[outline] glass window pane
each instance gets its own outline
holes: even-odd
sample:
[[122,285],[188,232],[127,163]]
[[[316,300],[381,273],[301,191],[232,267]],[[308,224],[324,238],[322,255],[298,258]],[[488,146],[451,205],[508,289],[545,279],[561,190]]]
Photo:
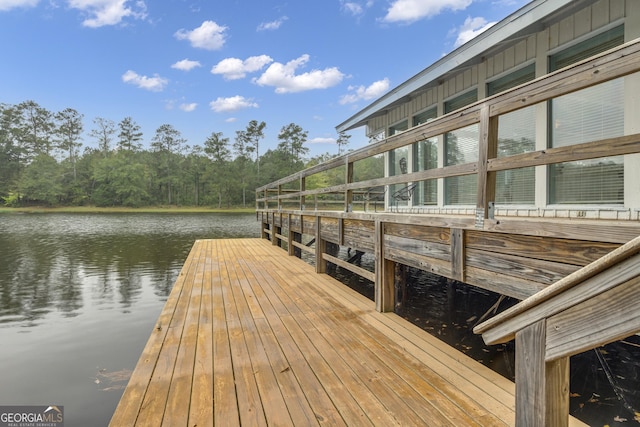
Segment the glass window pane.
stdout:
[[[558,147],[589,142],[624,135],[624,79],[617,79],[554,99],[550,104],[550,138],[552,147]],[[571,162],[549,166],[549,202],[560,204],[620,204],[624,203],[623,177],[624,173],[623,158],[620,156],[582,161]],[[622,44],[624,40],[624,26],[619,26],[569,48],[549,58],[550,71],[556,70]]]
[[[618,79],[554,99],[551,104],[551,147],[569,146],[624,135],[624,84],[623,79]],[[623,156],[618,156],[549,166],[550,188],[549,203],[620,204],[624,203],[623,178]]]
[[[445,166],[469,163],[478,161],[479,124],[474,124],[445,134]],[[460,204],[470,204],[475,205],[477,196],[477,175],[473,175],[445,178],[445,204],[453,205]]]
[[[405,146],[391,151],[389,153],[389,176],[393,176],[402,175],[408,173],[408,161],[409,147]],[[407,206],[409,200],[395,200],[393,197],[394,194],[407,186],[407,184],[393,184],[389,186],[391,198],[391,204],[394,206]]]
[[401,122],[389,127],[389,135],[391,136],[408,129],[408,120],[405,120]]
[[[413,146],[414,171],[419,171],[437,168],[437,138],[431,138],[426,140],[417,142]],[[437,204],[437,179],[430,179],[432,180],[421,181],[415,191],[413,201],[414,205],[433,205]]]
[[[499,120],[498,139],[498,158],[535,151],[535,105],[500,116]],[[535,200],[535,171],[533,167],[496,172],[496,204],[533,204]]]

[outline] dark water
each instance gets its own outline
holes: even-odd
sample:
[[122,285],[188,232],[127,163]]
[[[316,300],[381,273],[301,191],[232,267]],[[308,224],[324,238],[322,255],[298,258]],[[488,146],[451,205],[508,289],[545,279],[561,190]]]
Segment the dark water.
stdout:
[[0,220],[0,405],[64,405],[66,426],[103,426],[108,424],[125,386],[193,243],[198,238],[259,237],[259,225],[253,214],[3,214]]
[[[406,267],[406,293],[404,304],[399,304],[395,310],[397,314],[513,381],[515,377],[515,351],[513,342],[486,347],[481,337],[471,331],[490,310],[490,317],[516,304],[517,300],[509,298],[501,299],[498,294],[458,282],[445,280],[438,276]],[[640,336],[634,335],[623,340],[572,357],[570,363],[570,414],[592,426],[629,427],[640,426]],[[335,268],[329,273],[372,300],[374,293],[373,283],[340,268]],[[361,260],[361,267],[372,270],[375,258],[366,253]],[[347,253],[346,248],[341,248],[339,258],[348,259],[354,252]],[[401,288],[397,287],[397,300],[401,300]]]

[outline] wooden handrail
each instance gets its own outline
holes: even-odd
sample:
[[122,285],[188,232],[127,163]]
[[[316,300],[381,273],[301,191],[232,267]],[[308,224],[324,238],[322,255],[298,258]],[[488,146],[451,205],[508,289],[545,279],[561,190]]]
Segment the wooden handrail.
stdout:
[[[474,124],[480,124],[482,129],[492,129],[484,123],[501,115],[639,71],[640,57],[640,39],[636,39],[598,55],[487,98],[385,139],[257,188],[257,193],[276,188],[281,185],[297,181],[318,173],[345,166],[350,169],[355,162]],[[349,182],[326,189],[319,189],[279,195],[278,198],[319,194],[326,192],[343,192],[380,185],[398,184],[481,172],[485,173],[511,169],[640,152],[640,135],[636,134],[586,143],[497,158],[487,158],[481,170],[477,162],[411,173],[404,175],[357,182]],[[485,147],[481,146],[479,150],[481,154]],[[486,144],[490,139],[480,142]]]
[[[610,253],[567,276],[514,306],[478,325],[474,329],[474,333],[483,335],[485,342],[490,345],[507,342],[515,338],[515,333],[528,325],[555,314],[560,311],[571,308],[565,305],[552,307],[545,309],[540,309],[536,312],[532,311],[566,291],[568,291],[586,282],[606,270],[626,262],[628,269],[624,269],[627,275],[622,275],[618,270],[615,275],[616,280],[605,283],[597,282],[598,287],[587,294],[585,288],[574,292],[581,294],[582,300],[599,294],[615,286],[615,283],[628,278],[628,274],[640,275],[640,262],[636,262],[640,251],[640,235]],[[577,299],[575,303],[582,302]]]
[[640,313],[637,309],[640,305],[640,235],[610,253],[580,269],[502,313],[475,327],[473,332],[481,334],[488,345],[516,339],[516,427],[568,426],[569,357],[573,355],[598,347],[640,332]]

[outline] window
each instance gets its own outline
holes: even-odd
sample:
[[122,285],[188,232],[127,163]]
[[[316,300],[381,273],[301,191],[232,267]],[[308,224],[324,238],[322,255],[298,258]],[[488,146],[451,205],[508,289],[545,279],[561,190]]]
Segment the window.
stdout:
[[[568,146],[624,135],[624,80],[621,78],[553,99],[549,104],[550,142],[552,147]],[[604,158],[550,165],[549,170],[549,204],[622,204],[624,200],[624,168],[622,156]],[[551,71],[589,57],[620,44],[624,41],[624,27],[620,26],[576,45],[551,57],[549,62]]]
[[[535,151],[535,106],[531,106],[500,116],[498,134],[498,158],[528,152]],[[535,204],[535,171],[533,167],[517,169],[496,172],[496,204]],[[487,88],[488,95],[493,95],[532,80],[535,78],[535,65],[531,64],[505,76],[488,83]]]
[[[437,138],[430,138],[425,140],[414,143],[413,148],[414,171],[419,171],[437,168]],[[414,193],[414,205],[433,205],[437,204],[437,179],[431,179],[419,183]],[[413,127],[427,122],[437,117],[437,110],[435,107],[417,114],[413,118]]]
[[[479,124],[476,124],[445,134],[444,149],[444,165],[447,166],[474,162],[478,160]],[[475,205],[477,197],[477,174],[462,176],[445,178],[445,204],[452,205],[465,205],[470,204]],[[477,90],[472,90],[453,99],[445,102],[445,114],[454,111],[476,101],[477,99]]]
[[389,127],[389,136],[391,136],[408,129],[408,120],[405,120],[401,122]]
[[[394,176],[406,174],[409,172],[408,168],[409,150],[409,146],[398,148],[389,152],[389,176]],[[406,187],[407,183],[403,183],[399,184],[393,184],[389,186],[389,193],[392,197],[391,204],[395,206],[405,206],[408,204],[408,200],[397,200],[393,199],[393,195],[398,191]]]

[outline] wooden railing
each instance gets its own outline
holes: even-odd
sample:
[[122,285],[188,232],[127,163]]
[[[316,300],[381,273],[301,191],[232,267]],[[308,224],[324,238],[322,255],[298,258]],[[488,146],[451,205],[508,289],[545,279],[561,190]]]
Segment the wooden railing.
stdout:
[[640,237],[637,237],[596,261],[580,269],[520,303],[474,328],[474,332],[482,335],[487,344],[499,344],[515,339],[516,355],[516,426],[567,426],[569,410],[569,357],[640,332]]
[[[256,208],[281,210],[284,204],[293,205],[296,210],[305,210],[307,199],[338,193],[341,199],[337,210],[348,212],[353,209],[354,194],[365,194],[369,189],[389,185],[414,183],[427,180],[477,174],[477,197],[475,211],[477,228],[483,228],[484,220],[490,217],[489,204],[495,200],[496,188],[496,172],[506,170],[636,153],[640,153],[640,134],[633,134],[563,147],[552,148],[497,158],[498,120],[501,115],[614,79],[640,71],[640,38],[599,55],[483,100],[391,137],[268,184],[256,189]],[[354,181],[354,166],[358,161],[372,157],[474,124],[479,124],[478,161],[445,167],[359,181]],[[321,188],[307,189],[308,177],[337,168],[344,168],[344,183]]]

